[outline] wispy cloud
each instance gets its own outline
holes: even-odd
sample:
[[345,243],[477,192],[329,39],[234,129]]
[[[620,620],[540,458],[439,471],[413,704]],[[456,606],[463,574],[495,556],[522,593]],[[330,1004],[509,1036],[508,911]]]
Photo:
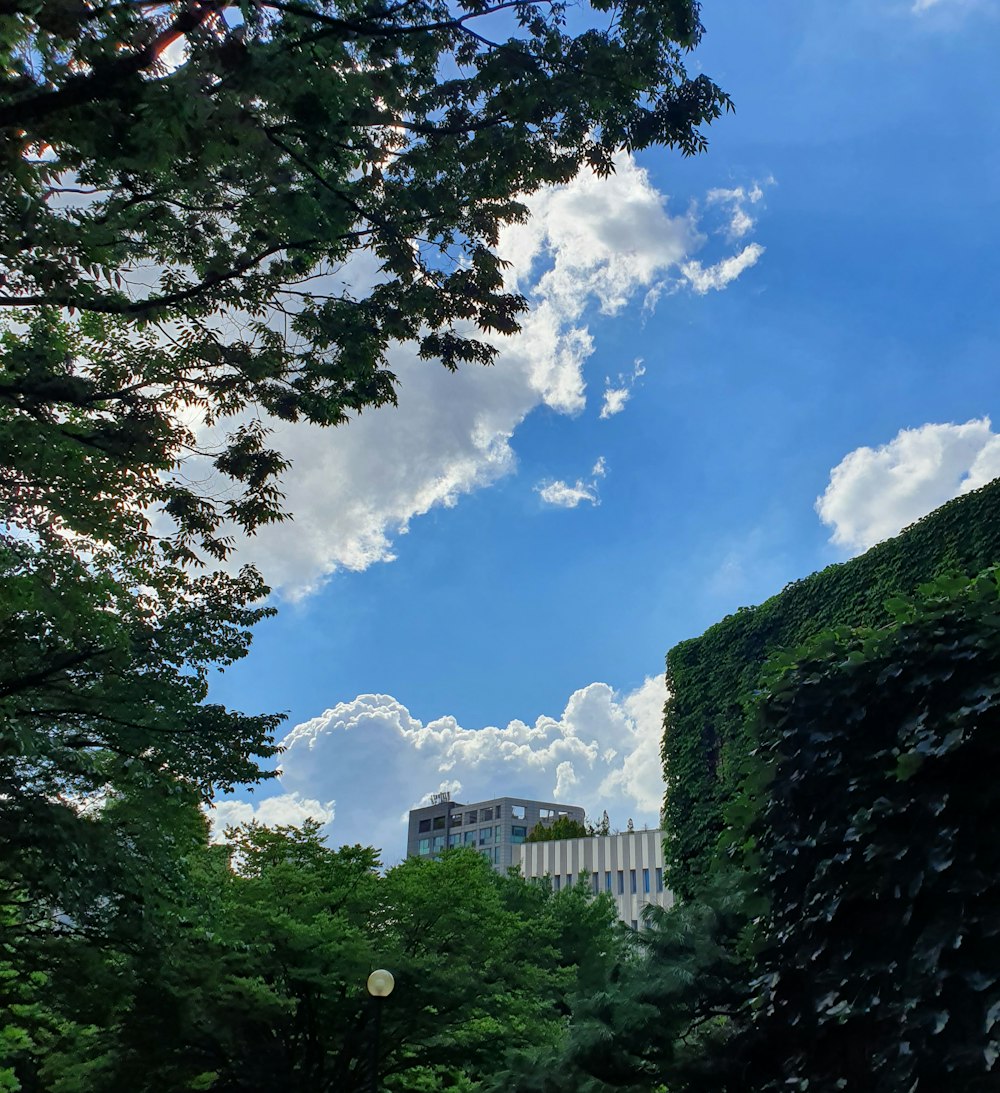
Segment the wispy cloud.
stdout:
[[562,480],[557,480],[539,484],[535,488],[544,502],[554,506],[566,508],[575,508],[584,501],[594,505],[600,504],[598,489],[598,480],[606,475],[606,461],[601,455],[592,468],[590,480],[577,479],[575,483],[571,485]]
[[709,191],[706,197],[706,206],[717,205],[723,207],[728,215],[728,220],[723,230],[729,240],[734,241],[745,237],[756,226],[756,217],[751,213],[751,208],[759,204],[764,198],[764,186],[774,185],[774,177],[768,177],[763,183],[755,182],[750,187],[716,188]]
[[631,396],[632,390],[637,381],[645,374],[645,368],[641,358],[636,358],[631,373],[619,373],[614,386],[610,377],[606,377],[602,408],[600,412],[600,419],[605,420],[621,412]]
[[743,248],[738,254],[727,258],[711,266],[704,267],[700,261],[693,260],[682,265],[681,272],[694,291],[699,294],[704,294],[710,291],[723,289],[748,269],[755,265],[766,249],[760,244],[752,243]]

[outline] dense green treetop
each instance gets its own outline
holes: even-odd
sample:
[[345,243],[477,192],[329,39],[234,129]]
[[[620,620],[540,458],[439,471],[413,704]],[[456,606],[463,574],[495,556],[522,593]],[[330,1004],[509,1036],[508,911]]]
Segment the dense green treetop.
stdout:
[[[501,877],[476,852],[455,849],[436,861],[412,859],[380,875],[376,851],[361,847],[328,848],[311,822],[299,829],[250,826],[234,830],[228,848],[207,846],[202,817],[173,801],[137,827],[137,848],[143,848],[147,869],[130,902],[111,904],[100,948],[77,936],[55,938],[60,958],[45,964],[44,981],[18,981],[19,1009],[0,1030],[0,1067],[34,1093],[151,1093],[198,1088],[225,1093],[279,1088],[292,1093],[350,1093],[368,1088],[373,1006],[364,985],[371,969],[385,966],[395,975],[395,991],[383,1005],[379,1087],[402,1092],[480,1089],[510,1048],[539,1049],[562,1040],[574,999],[605,981],[628,946],[610,900],[579,889],[556,893],[515,876]],[[5,988],[5,955],[0,932],[0,991]],[[89,961],[89,989],[84,991],[76,976]]]
[[585,824],[568,816],[559,816],[555,821],[549,824],[539,822],[531,829],[527,836],[526,841],[530,843],[567,839],[584,838],[593,833]]

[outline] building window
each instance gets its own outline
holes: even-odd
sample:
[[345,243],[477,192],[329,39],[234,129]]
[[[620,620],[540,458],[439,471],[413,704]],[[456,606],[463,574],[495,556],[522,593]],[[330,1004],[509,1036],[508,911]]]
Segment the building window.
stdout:
[[656,890],[659,893],[663,892],[664,888],[663,883],[663,871],[661,867],[657,867],[655,870]]
[[648,868],[644,868],[642,871],[643,877],[643,891],[648,894],[650,891],[650,874]]
[[516,804],[511,806],[511,815],[512,819],[526,819],[526,810],[524,805],[518,805]]
[[617,870],[617,878],[618,886],[617,888],[618,894],[624,894],[625,889],[624,884],[624,870]]
[[556,813],[554,809],[546,808],[539,808],[539,816],[541,821],[554,820],[556,817]]
[[612,892],[612,875],[611,871],[605,871],[605,892]]
[[502,806],[498,804],[495,808],[495,818],[500,820],[502,813]]
[[478,813],[475,811],[471,811],[466,813],[465,820],[466,824],[475,824],[478,819]]
[[445,846],[445,838],[444,834],[439,836],[434,836],[432,842],[432,852],[437,853],[443,850]]
[[481,822],[490,821],[493,819],[493,807],[480,809],[480,813],[479,818]]
[[480,851],[486,859],[493,862],[493,852],[491,848],[487,848]]
[[443,815],[433,817],[433,830],[444,830],[446,825],[446,817]]
[[431,828],[431,818],[426,818],[419,821],[419,832],[429,832]]
[[638,931],[638,921],[634,918],[631,922],[631,927],[633,931]]
[[499,844],[502,840],[502,827],[498,825],[494,828],[495,834],[495,842]]
[[425,855],[430,853],[430,838],[419,839],[418,848],[419,855]]
[[479,834],[479,845],[482,846],[489,844],[493,841],[493,827],[485,827],[480,829]]
[[462,825],[463,814],[459,811],[460,812],[451,812],[451,826],[453,827]]
[[634,895],[637,891],[636,871],[633,868],[630,872],[630,892]]
[[566,879],[566,887],[572,887],[573,881],[573,874],[567,872]]
[[460,843],[461,837],[461,833],[451,833],[448,837],[448,846],[451,848],[458,846]]
[[560,875],[556,875],[552,878],[553,880],[553,890],[557,892],[560,891],[560,884],[561,880]]
[[525,842],[527,834],[527,827],[514,825],[511,830],[511,842],[514,844],[520,844]]
[[476,841],[476,831],[464,831],[464,845],[475,845]]
[[599,875],[596,871],[592,873],[592,890],[596,895],[599,891]]

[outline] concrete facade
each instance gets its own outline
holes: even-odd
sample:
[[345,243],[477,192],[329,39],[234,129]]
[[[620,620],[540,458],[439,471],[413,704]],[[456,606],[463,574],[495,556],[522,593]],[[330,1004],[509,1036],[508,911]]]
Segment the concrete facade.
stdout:
[[584,809],[577,806],[512,797],[502,797],[466,804],[450,800],[446,794],[439,794],[431,804],[413,810],[409,813],[407,856],[434,857],[447,848],[461,845],[474,848],[488,858],[496,870],[502,873],[519,862],[518,852],[531,829],[539,823],[547,824],[564,815],[583,824],[585,817]]
[[549,878],[555,889],[583,882],[595,892],[609,892],[614,897],[620,919],[634,929],[642,929],[642,910],[648,903],[667,908],[673,904],[673,896],[664,886],[663,830],[644,829],[612,835],[524,844],[518,848],[522,875],[526,878]]

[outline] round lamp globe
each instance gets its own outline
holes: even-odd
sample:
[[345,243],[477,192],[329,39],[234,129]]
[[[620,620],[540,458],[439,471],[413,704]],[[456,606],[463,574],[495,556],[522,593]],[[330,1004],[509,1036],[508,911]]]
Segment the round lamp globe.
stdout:
[[384,998],[390,995],[394,987],[394,978],[388,970],[382,969],[376,969],[369,976],[367,980],[367,989],[370,994],[375,997]]

